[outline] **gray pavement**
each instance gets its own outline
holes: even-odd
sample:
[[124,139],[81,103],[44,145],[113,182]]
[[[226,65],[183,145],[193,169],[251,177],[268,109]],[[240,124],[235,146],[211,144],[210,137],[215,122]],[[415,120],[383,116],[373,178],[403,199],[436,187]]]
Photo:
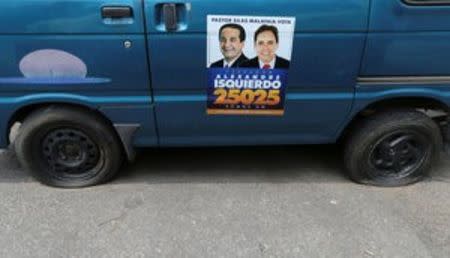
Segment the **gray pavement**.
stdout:
[[109,184],[80,190],[65,190],[52,188],[39,184],[20,168],[12,152],[3,152],[0,157],[0,257],[450,257],[450,161],[443,159],[427,180],[412,186],[397,188],[379,188],[360,185],[350,182],[340,168],[340,150],[334,146],[305,146],[301,147],[276,147],[150,150],[141,151],[135,164],[124,167],[119,177]]

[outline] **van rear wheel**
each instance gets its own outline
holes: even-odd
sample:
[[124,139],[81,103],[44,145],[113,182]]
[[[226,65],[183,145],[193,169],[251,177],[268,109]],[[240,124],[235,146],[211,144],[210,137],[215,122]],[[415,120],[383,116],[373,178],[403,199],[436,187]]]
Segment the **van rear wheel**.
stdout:
[[112,178],[119,170],[123,160],[120,142],[113,129],[99,117],[81,109],[52,106],[32,113],[22,124],[15,142],[15,147],[18,158],[23,167],[31,172],[42,183],[52,186],[70,188],[91,186],[102,183]]
[[362,122],[350,137],[346,145],[344,162],[350,178],[359,183],[380,186],[399,186],[411,184],[421,180],[429,171],[433,163],[438,156],[442,147],[442,137],[440,129],[434,121],[423,113],[413,110],[394,110],[384,112],[373,116]]

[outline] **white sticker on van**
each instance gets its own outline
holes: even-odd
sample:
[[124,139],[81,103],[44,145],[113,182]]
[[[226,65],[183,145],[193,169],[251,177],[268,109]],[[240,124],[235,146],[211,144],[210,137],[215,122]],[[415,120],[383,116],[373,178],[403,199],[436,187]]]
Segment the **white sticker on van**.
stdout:
[[290,67],[295,27],[295,17],[230,16],[222,15],[208,15],[207,20],[207,52],[208,86],[207,114],[215,115],[283,115],[286,88],[288,73]]

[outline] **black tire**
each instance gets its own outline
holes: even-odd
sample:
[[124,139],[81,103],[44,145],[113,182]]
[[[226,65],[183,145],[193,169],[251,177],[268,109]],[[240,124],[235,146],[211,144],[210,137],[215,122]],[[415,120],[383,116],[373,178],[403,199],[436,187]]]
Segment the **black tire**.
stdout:
[[359,183],[364,184],[389,187],[408,185],[419,181],[424,178],[430,170],[432,165],[439,156],[443,142],[441,131],[437,124],[430,118],[421,112],[413,110],[392,110],[373,115],[355,127],[348,140],[345,147],[344,161],[346,169],[351,179]]
[[18,159],[22,166],[29,171],[41,182],[47,185],[66,188],[74,188],[92,186],[109,181],[119,170],[123,161],[121,144],[114,130],[101,117],[78,108],[51,106],[46,108],[35,111],[24,120],[14,144]]

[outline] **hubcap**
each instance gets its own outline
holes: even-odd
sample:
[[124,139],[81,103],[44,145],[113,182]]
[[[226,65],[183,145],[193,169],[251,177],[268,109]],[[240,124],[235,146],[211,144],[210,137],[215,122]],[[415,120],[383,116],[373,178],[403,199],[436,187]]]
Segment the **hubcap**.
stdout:
[[370,163],[376,170],[376,176],[400,178],[407,176],[415,171],[422,163],[430,149],[429,144],[423,136],[415,132],[398,132],[386,136],[376,143],[370,154]]
[[64,176],[72,176],[83,175],[97,165],[99,161],[100,154],[98,146],[85,134],[79,130],[73,129],[56,129],[47,134],[42,143],[42,150],[45,158],[50,170]]

